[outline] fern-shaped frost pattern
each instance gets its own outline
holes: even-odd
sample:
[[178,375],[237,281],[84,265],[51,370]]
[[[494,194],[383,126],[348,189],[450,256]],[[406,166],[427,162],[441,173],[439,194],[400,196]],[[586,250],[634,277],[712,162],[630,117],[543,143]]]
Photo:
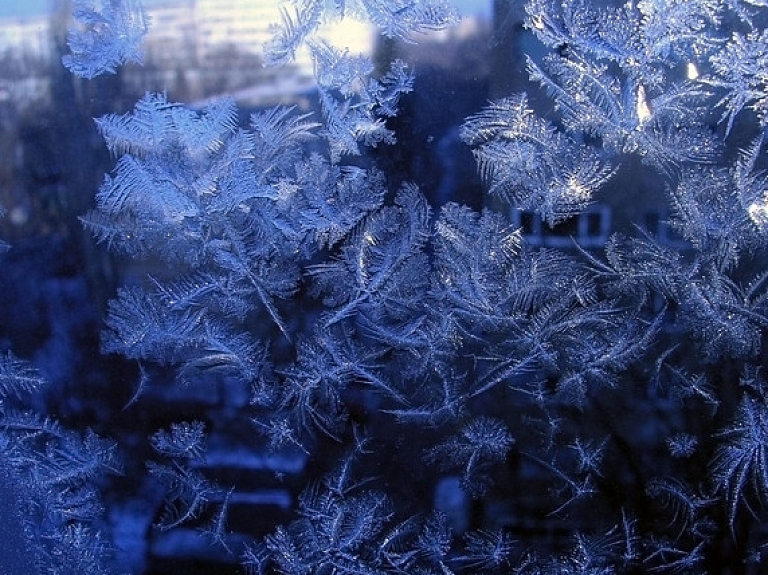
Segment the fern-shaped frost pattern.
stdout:
[[45,381],[34,367],[10,354],[4,354],[0,363],[0,480],[7,503],[6,510],[12,510],[12,514],[4,518],[12,531],[16,526],[20,529],[32,562],[23,568],[45,573],[73,573],[84,572],[105,575],[110,572],[108,559],[111,549],[106,534],[98,527],[104,512],[98,484],[106,474],[121,473],[121,463],[117,454],[117,445],[89,431],[81,434],[66,428],[52,418],[41,416],[28,409],[14,407],[14,403],[40,390]]
[[326,319],[326,325],[332,325],[352,315],[359,313],[371,313],[374,309],[384,313],[394,320],[412,312],[420,306],[419,294],[426,286],[428,263],[423,253],[423,248],[428,236],[428,220],[430,211],[425,199],[414,186],[409,186],[400,191],[393,206],[386,207],[368,217],[343,248],[341,260],[316,266],[310,270],[317,284],[324,292],[325,301],[329,306],[338,308]]
[[267,65],[279,65],[292,61],[301,45],[309,38],[313,37],[324,22],[347,17],[371,23],[378,27],[382,34],[391,38],[409,39],[415,33],[446,28],[458,21],[458,12],[447,0],[353,0],[328,3],[322,0],[292,0],[293,7],[281,7],[281,22],[274,25],[272,38],[265,44],[265,56]]
[[315,76],[319,85],[320,101],[325,121],[323,132],[329,143],[332,162],[336,163],[345,155],[361,155],[359,143],[372,148],[382,143],[391,144],[395,142],[394,133],[386,127],[386,119],[397,114],[398,102],[402,95],[412,91],[413,76],[401,60],[394,61],[389,71],[378,79],[370,78],[374,66],[367,57],[352,57],[324,41],[310,43],[315,69]]
[[612,174],[611,165],[598,154],[555,130],[554,126],[537,117],[528,106],[526,95],[519,96],[494,103],[482,112],[468,119],[462,127],[462,139],[472,147],[480,168],[489,184],[489,191],[517,208],[537,211],[549,223],[553,225],[580,211],[590,203],[596,191],[606,184]]
[[139,0],[75,0],[73,11],[75,22],[70,30],[68,43],[71,53],[63,57],[63,63],[71,72],[81,77],[90,79],[105,73],[115,73],[119,66],[128,62],[142,64],[141,43],[149,28],[149,21]]
[[718,105],[724,109],[720,120],[726,122],[726,133],[730,132],[733,127],[736,117],[743,109],[750,109],[757,113],[762,127],[768,124],[768,100],[766,93],[768,82],[765,71],[768,63],[768,31],[755,30],[745,33],[736,32],[726,46],[710,57],[714,73],[705,77],[703,81],[724,91]]
[[768,415],[765,407],[760,400],[744,397],[739,406],[735,421],[731,427],[719,434],[725,441],[718,449],[712,464],[711,471],[716,488],[724,494],[727,503],[729,523],[733,526],[740,503],[744,503],[751,510],[756,502],[763,502],[768,492],[768,464],[766,448],[768,444]]
[[490,486],[489,468],[496,464],[503,462],[514,441],[503,422],[489,417],[477,417],[463,426],[456,435],[430,449],[427,455],[427,460],[437,462],[447,470],[457,468],[461,470],[464,489],[474,497],[482,495]]

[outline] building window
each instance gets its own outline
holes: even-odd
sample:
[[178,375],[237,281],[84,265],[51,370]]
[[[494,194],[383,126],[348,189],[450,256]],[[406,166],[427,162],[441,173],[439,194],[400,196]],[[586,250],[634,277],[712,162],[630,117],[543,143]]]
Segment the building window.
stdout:
[[528,244],[558,247],[569,247],[574,241],[583,247],[600,247],[604,245],[611,231],[611,213],[609,205],[596,204],[589,207],[581,213],[558,224],[551,228],[542,222],[541,218],[534,212],[526,210],[512,210],[512,223],[521,229],[522,234]]
[[515,226],[521,228],[521,233],[527,237],[529,236],[536,237],[540,236],[542,223],[540,218],[534,213],[530,211],[514,210],[517,215],[516,221],[513,217],[513,222]]

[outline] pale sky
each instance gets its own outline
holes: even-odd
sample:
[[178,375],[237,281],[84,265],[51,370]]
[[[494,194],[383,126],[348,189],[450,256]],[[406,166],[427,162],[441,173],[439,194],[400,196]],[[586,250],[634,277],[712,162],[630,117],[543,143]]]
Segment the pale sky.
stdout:
[[[0,17],[19,16],[23,17],[37,15],[44,13],[52,3],[52,0],[0,0]],[[492,0],[453,0],[453,4],[465,15],[477,13],[490,16]],[[150,6],[168,0],[141,0],[145,6]]]
[[0,17],[22,16],[23,17],[41,14],[49,7],[49,0],[0,0]]

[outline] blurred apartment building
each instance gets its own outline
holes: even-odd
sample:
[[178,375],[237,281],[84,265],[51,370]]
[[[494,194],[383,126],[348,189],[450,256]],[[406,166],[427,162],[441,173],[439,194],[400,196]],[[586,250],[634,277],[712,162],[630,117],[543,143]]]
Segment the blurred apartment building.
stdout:
[[[147,11],[151,18],[151,29],[146,39],[145,49],[150,60],[172,64],[179,54],[191,59],[184,62],[202,64],[216,57],[224,47],[232,47],[242,52],[261,56],[264,44],[272,37],[272,26],[281,21],[280,3],[273,0],[168,0],[161,4],[150,6]],[[343,24],[333,22],[324,27],[322,34],[331,40],[341,41],[352,53],[372,54],[376,32],[369,26],[348,21]],[[307,52],[302,50],[297,56],[296,64],[303,72],[311,75],[311,61]]]
[[31,18],[7,18],[0,20],[0,53],[11,52],[31,58],[44,59],[49,55],[51,47],[51,37],[49,33],[49,18],[47,15]]
[[[272,38],[274,26],[281,21],[280,3],[273,0],[168,0],[160,4],[150,6],[147,11],[151,19],[151,27],[144,44],[145,64],[141,69],[126,70],[126,82],[136,90],[160,89],[179,94],[178,99],[190,102],[228,93],[244,104],[255,106],[294,102],[297,92],[307,92],[314,87],[311,56],[306,49],[300,50],[292,66],[276,68],[263,68],[264,45]],[[343,45],[352,53],[373,56],[377,34],[371,26],[348,20],[344,22],[328,22],[320,33],[332,42]]]
[[[273,0],[166,0],[149,4],[145,9],[150,19],[150,29],[144,41],[144,66],[126,66],[121,71],[121,80],[126,90],[140,94],[147,90],[167,91],[173,99],[190,101],[251,88],[257,84],[272,84],[268,92],[295,91],[297,86],[311,87],[312,63],[307,49],[299,52],[293,65],[285,68],[265,70],[262,65],[263,45],[272,37],[274,25],[281,21],[280,3]],[[60,19],[69,11],[62,9],[56,12],[33,17],[0,19],[0,101],[10,100],[22,107],[45,97],[48,91],[50,65],[58,60],[61,49],[57,50],[54,30],[64,29]],[[347,20],[343,22],[329,22],[321,31],[322,36],[345,47],[352,53],[373,56],[377,34],[369,25]],[[260,94],[257,89],[254,96],[258,101]]]
[[41,16],[32,18],[8,18],[0,19],[0,102],[11,102],[21,106],[35,102],[48,95],[50,82],[48,76],[53,44],[49,16]]

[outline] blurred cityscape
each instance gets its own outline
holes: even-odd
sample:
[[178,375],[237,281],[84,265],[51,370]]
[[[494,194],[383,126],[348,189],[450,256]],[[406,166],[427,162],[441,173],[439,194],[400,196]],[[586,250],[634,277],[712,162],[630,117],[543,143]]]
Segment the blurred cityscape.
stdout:
[[[124,91],[142,93],[149,89],[163,89],[174,99],[191,102],[217,95],[234,93],[241,104],[258,106],[291,98],[298,88],[305,90],[312,86],[312,63],[308,50],[302,49],[291,66],[270,70],[262,66],[263,45],[271,39],[271,26],[281,20],[280,3],[273,0],[167,0],[145,7],[151,27],[145,38],[143,66],[129,66],[121,72]],[[0,102],[10,102],[22,109],[40,104],[51,96],[51,67],[60,65],[58,56],[64,51],[70,11],[70,0],[57,0],[52,11],[35,16],[0,18]],[[326,24],[321,31],[321,37],[354,53],[374,58],[380,46],[380,39],[372,26],[350,19]],[[489,23],[485,17],[470,14],[456,27],[425,36],[422,40],[429,44],[449,45],[478,35],[489,39]],[[438,58],[442,54],[443,64],[450,64],[449,57],[453,54],[442,49],[431,51],[422,46],[418,52],[428,58]]]

